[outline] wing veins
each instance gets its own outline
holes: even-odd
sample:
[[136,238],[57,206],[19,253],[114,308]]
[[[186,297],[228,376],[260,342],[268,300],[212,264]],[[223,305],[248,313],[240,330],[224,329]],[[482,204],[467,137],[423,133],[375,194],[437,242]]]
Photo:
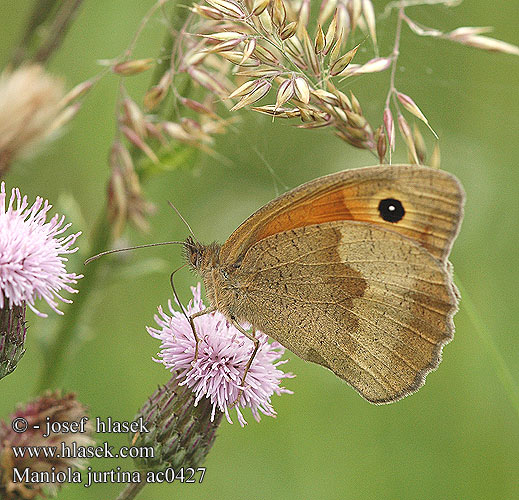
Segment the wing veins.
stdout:
[[[321,305],[335,305],[374,326],[377,330],[381,331],[381,329],[371,322],[351,309],[347,308],[341,303],[342,301],[335,302],[304,300],[298,297],[285,293],[281,295],[271,290],[259,289],[248,287],[249,291],[253,291],[260,292],[260,294],[270,294],[289,298],[297,302],[301,302],[306,304]],[[434,345],[437,345],[437,343],[417,331],[398,322],[391,317],[387,317],[395,323],[414,333],[428,342]],[[364,300],[389,306],[390,308],[398,310],[396,307],[374,299],[363,297]],[[356,297],[354,298],[358,300],[362,298]],[[347,298],[343,300],[349,299]]]

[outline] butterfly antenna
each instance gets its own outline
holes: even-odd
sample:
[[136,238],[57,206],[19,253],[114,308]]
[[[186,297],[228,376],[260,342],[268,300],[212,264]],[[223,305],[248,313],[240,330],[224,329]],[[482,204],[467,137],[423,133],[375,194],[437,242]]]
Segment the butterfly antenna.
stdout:
[[95,260],[103,256],[115,253],[133,250],[143,248],[175,244],[183,245],[185,242],[177,241],[167,241],[169,242],[164,242],[147,244],[130,247],[125,248],[108,250],[95,255],[91,257],[84,262],[84,266]]
[[171,201],[167,201],[170,206],[176,213],[182,221],[186,226],[196,242],[198,242],[198,240],[195,235],[190,226],[184,218],[179,211],[173,204]]

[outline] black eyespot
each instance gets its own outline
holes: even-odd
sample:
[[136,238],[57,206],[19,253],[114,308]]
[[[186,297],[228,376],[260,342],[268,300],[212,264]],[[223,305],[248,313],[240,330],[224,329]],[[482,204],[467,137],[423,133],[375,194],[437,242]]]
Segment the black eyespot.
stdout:
[[384,220],[388,222],[395,223],[399,221],[404,217],[405,213],[404,207],[400,201],[392,198],[388,198],[380,201],[378,208],[380,215]]

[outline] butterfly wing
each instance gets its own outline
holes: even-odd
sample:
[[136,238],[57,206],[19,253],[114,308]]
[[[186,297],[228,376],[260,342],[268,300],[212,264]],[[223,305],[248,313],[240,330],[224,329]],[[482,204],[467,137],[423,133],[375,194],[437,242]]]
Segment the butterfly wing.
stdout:
[[[461,223],[464,198],[463,189],[455,177],[445,171],[414,165],[388,165],[343,171],[316,179],[300,186],[280,196],[263,207],[247,219],[229,238],[222,247],[220,253],[220,262],[229,264],[239,263],[251,246],[264,238],[287,230],[330,221],[349,220],[368,222],[394,231],[413,240],[440,260],[446,260]],[[403,215],[399,219],[383,208],[391,208],[391,200],[401,204]]]
[[302,358],[327,367],[353,387],[367,400],[374,403],[389,403],[417,390],[424,382],[426,375],[439,364],[443,345],[451,340],[454,329],[452,318],[457,309],[457,294],[446,263],[439,261],[413,240],[375,225],[350,221],[336,221],[285,231],[262,239],[249,249],[232,279],[239,290],[234,313],[238,319],[245,319]]

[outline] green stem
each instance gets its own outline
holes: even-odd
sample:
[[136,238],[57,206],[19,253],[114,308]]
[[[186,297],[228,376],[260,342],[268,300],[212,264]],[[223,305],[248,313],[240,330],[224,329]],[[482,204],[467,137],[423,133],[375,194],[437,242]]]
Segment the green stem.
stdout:
[[172,34],[168,29],[161,48],[162,56],[158,58],[162,61],[158,64],[157,64],[155,68],[151,79],[150,86],[151,87],[157,84],[166,71],[169,69],[171,63],[170,58],[172,52],[174,39]]
[[13,67],[17,67],[26,59],[26,55],[33,40],[36,36],[38,28],[47,20],[55,9],[54,8],[59,2],[59,0],[36,0],[27,22],[25,31],[20,42],[15,50],[10,62]]
[[[60,45],[64,38],[70,25],[74,19],[78,9],[83,0],[36,0],[27,22],[25,31],[20,42],[16,48],[9,64],[13,67],[17,67],[24,62],[31,60],[36,62],[45,63]],[[41,32],[45,33],[44,39],[39,40]],[[46,24],[47,25],[45,30],[40,29]]]
[[[155,68],[150,83],[149,88],[156,86],[167,70],[174,67],[172,59],[177,35],[185,24],[189,10],[185,6],[181,6],[175,1],[168,16],[163,10],[164,17],[169,23],[168,28],[161,47],[161,51],[157,59],[161,61]],[[173,93],[162,101],[154,112],[158,116],[164,119],[170,120],[174,119],[176,112],[176,97]],[[129,151],[136,164],[146,155],[134,145],[130,145]],[[132,51],[137,39],[135,37],[127,51]],[[137,169],[137,173],[141,179],[141,169]],[[179,75],[174,75],[176,81]],[[168,106],[172,107],[168,112]],[[156,8],[160,5],[156,3]],[[177,80],[174,85],[178,85]],[[165,9],[164,4],[161,8]]]
[[170,67],[173,72],[173,81],[172,86],[176,88],[177,93],[172,93],[169,99],[165,99],[159,106],[157,111],[159,115],[165,119],[172,120],[178,118],[177,114],[177,95],[184,95],[188,93],[191,83],[191,79],[185,78],[185,75],[178,75],[175,71],[175,57],[178,51],[179,37],[185,36],[183,30],[187,21],[189,10],[184,6],[180,6],[177,1],[171,8],[169,19],[169,29],[166,35],[163,43],[162,50],[164,55],[161,64],[157,66],[153,78],[152,85],[157,84],[160,79]]
[[56,15],[49,29],[49,34],[45,40],[40,45],[33,59],[35,62],[44,63],[49,59],[52,54],[61,44],[72,22],[76,16],[83,0],[67,0],[62,6]]
[[[100,287],[101,272],[104,267],[104,262],[95,260],[85,270],[84,276],[78,283],[77,289],[78,293],[73,304],[64,316],[59,323],[59,328],[45,352],[42,372],[37,390],[37,394],[55,386],[62,372],[62,367],[65,356],[69,354],[69,349],[77,334],[78,322],[88,302],[91,292]],[[92,255],[107,249],[110,243],[110,229],[104,210],[102,216],[92,235]]]
[[135,498],[140,492],[146,484],[145,480],[138,483],[132,483],[128,484],[124,490],[120,493],[116,500],[131,500]]
[[493,337],[484,323],[475,304],[472,300],[469,293],[463,286],[459,277],[456,277],[456,282],[461,293],[462,297],[462,306],[468,317],[484,344],[485,352],[490,356],[495,368],[497,377],[498,377],[512,405],[519,416],[519,387],[494,341]]

